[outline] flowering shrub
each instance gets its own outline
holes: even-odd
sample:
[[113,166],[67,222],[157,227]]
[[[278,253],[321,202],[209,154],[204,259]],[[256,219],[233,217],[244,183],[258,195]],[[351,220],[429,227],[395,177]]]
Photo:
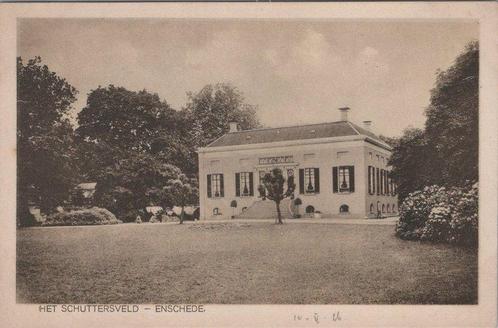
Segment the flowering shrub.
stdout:
[[423,240],[437,242],[445,242],[458,244],[477,245],[478,219],[477,211],[478,207],[478,187],[477,183],[470,187],[462,188],[453,187],[449,188],[441,187],[436,185],[427,187],[422,190],[409,194],[400,207],[400,219],[396,227],[396,235],[403,239],[412,240]]

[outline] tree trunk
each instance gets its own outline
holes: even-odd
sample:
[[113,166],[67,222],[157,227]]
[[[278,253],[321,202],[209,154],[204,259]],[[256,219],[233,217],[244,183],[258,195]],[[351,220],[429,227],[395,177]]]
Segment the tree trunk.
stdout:
[[280,202],[276,202],[277,214],[278,224],[283,224],[282,218],[281,215],[280,206]]
[[182,206],[182,210],[180,216],[180,224],[183,224],[184,218],[184,206]]

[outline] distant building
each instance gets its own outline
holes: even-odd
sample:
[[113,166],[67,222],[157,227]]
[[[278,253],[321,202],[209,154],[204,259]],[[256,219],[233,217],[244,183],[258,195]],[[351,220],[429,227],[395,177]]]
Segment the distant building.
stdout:
[[335,122],[276,128],[268,128],[238,131],[237,124],[232,123],[229,132],[205,147],[199,149],[200,219],[228,218],[232,215],[231,200],[237,200],[239,213],[257,206],[262,203],[257,190],[263,176],[275,167],[281,168],[285,177],[294,176],[296,185],[295,198],[299,197],[302,202],[301,211],[304,215],[319,211],[322,217],[342,217],[361,218],[376,217],[379,213],[383,216],[396,215],[398,210],[396,188],[389,176],[388,160],[391,155],[391,147],[370,131],[370,121],[365,121],[362,128],[348,120],[348,108],[341,108],[341,120]]
[[83,206],[88,205],[92,205],[93,203],[97,182],[88,182],[86,183],[81,183],[76,186],[73,191],[71,195],[71,201],[73,205]]

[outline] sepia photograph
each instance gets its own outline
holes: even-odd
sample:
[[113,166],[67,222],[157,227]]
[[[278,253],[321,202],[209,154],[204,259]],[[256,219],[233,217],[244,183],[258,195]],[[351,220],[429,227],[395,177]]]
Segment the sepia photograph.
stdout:
[[[15,146],[15,189],[10,193],[15,216],[3,220],[12,220],[13,297],[17,306],[32,306],[37,315],[134,312],[194,315],[199,320],[217,306],[259,306],[261,316],[279,304],[288,321],[265,321],[264,326],[347,325],[354,313],[349,306],[414,306],[413,310],[437,311],[425,306],[441,306],[442,311],[476,311],[490,302],[482,288],[491,278],[488,264],[496,263],[496,250],[489,253],[489,219],[488,200],[496,191],[482,192],[495,177],[482,170],[497,161],[483,158],[486,142],[495,140],[482,125],[489,103],[482,95],[483,77],[489,77],[489,52],[482,54],[483,32],[479,19],[381,19],[259,16],[243,17],[117,15],[75,16],[68,14],[42,17],[19,16],[15,21],[15,56],[9,59],[15,93]],[[240,321],[240,326],[259,326],[256,322]],[[388,316],[389,311],[379,308],[377,315]]]
[[17,301],[23,303],[147,303],[290,304],[473,304],[477,303],[478,161],[478,76],[479,58],[478,25],[474,22],[350,22],[287,20],[47,19],[20,19],[17,70],[18,131],[18,170]]

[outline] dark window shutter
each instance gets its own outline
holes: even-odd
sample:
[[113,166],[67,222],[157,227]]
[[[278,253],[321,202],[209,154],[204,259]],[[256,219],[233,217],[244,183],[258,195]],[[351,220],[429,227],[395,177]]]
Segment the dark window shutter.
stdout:
[[387,191],[386,188],[387,190],[386,185],[387,187],[386,181],[387,183],[387,172],[385,169],[383,172],[383,178],[384,188],[383,192],[384,190],[383,194],[386,195]]
[[224,178],[223,174],[221,174],[219,175],[220,179],[220,197],[224,197]]
[[315,193],[319,193],[320,191],[320,183],[319,172],[319,168],[314,168],[314,172],[315,188]]
[[375,169],[376,168],[372,167],[371,177],[372,181],[372,194],[375,194],[376,190],[375,177]]
[[235,184],[236,196],[239,197],[240,197],[240,173],[235,173]]
[[368,193],[370,194],[372,193],[372,189],[371,172],[371,166],[368,166]]
[[211,186],[211,176],[209,173],[207,176],[207,194],[208,198],[211,198],[212,197]]
[[380,195],[380,183],[379,185],[380,179],[380,175],[379,168],[376,168],[376,191],[377,195]]
[[299,189],[300,194],[304,194],[304,169],[299,169]]
[[338,191],[338,167],[333,167],[332,173],[333,191],[335,193],[339,192]]
[[383,195],[384,195],[384,170],[382,169],[380,169],[380,194]]
[[254,196],[254,192],[253,179],[253,172],[249,172],[249,186],[250,196]]
[[354,175],[355,177],[354,170],[354,166],[349,166],[349,174],[350,188],[350,192],[354,192],[355,190],[355,184]]
[[389,173],[386,169],[385,173],[386,175],[386,195],[389,195]]

